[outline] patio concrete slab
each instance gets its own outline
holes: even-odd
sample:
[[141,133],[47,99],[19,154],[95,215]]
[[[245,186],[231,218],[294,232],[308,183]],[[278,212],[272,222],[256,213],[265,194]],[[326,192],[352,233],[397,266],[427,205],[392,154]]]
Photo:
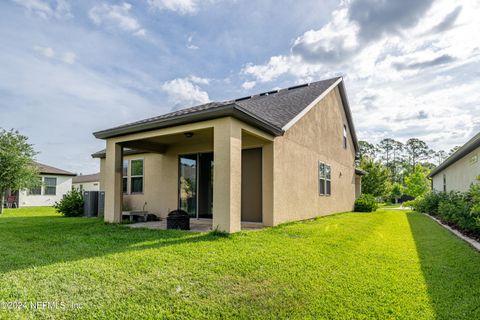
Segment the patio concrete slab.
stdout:
[[[190,230],[188,231],[195,232],[207,232],[212,231],[212,219],[190,219]],[[141,228],[157,230],[166,230],[166,219],[163,219],[160,221],[140,222],[131,224],[127,224],[126,226],[132,228]],[[242,231],[247,230],[259,230],[265,227],[262,223],[252,222],[242,222],[241,225]]]

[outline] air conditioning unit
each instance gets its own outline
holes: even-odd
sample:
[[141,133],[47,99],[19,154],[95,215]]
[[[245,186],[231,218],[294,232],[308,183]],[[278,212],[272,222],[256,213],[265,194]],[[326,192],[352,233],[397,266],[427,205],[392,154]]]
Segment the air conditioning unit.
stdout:
[[89,217],[94,217],[98,215],[98,196],[99,192],[97,191],[84,191],[83,193],[84,205],[84,216]]
[[105,204],[105,191],[99,191],[98,194],[98,216],[104,216]]

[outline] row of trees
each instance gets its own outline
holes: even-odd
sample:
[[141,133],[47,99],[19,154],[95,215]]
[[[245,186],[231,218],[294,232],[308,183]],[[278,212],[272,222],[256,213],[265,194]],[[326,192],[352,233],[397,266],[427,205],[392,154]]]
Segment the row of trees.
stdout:
[[427,177],[430,171],[445,160],[450,155],[460,147],[456,147],[447,152],[443,150],[436,151],[429,147],[427,143],[419,139],[415,138],[408,139],[405,143],[389,138],[381,140],[378,144],[373,144],[366,141],[359,141],[360,153],[360,168],[369,173],[362,180],[362,191],[366,193],[392,200],[397,199],[404,194],[413,197],[417,197],[422,195],[430,189],[430,183]]

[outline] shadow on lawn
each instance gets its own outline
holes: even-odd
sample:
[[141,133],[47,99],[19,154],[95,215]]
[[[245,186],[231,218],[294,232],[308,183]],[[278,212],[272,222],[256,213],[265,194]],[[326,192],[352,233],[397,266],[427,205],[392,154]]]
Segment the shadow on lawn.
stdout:
[[134,251],[207,241],[213,241],[226,237],[209,233],[192,233],[181,231],[151,230],[141,229],[131,229],[121,225],[110,225],[97,218],[67,218],[55,216],[19,217],[1,217],[0,222],[0,273],[33,267],[43,266],[59,262],[72,261],[129,251]]
[[415,243],[423,274],[432,306],[436,313],[436,319],[480,319],[480,254],[431,220],[419,213],[412,212],[407,214],[408,219]]

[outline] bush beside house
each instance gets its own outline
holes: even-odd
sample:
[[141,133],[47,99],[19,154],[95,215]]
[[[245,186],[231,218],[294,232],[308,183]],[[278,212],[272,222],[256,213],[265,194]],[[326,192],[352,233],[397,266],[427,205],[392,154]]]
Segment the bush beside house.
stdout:
[[377,210],[378,206],[377,202],[374,196],[370,194],[362,194],[355,202],[354,207],[354,211],[357,212],[372,212]]
[[60,213],[66,217],[78,217],[83,215],[83,208],[84,202],[82,194],[79,190],[74,189],[67,193],[60,201],[55,203],[54,208]]
[[429,193],[424,196],[408,203],[414,210],[432,215],[438,218],[451,226],[456,228],[473,237],[480,239],[480,184],[475,184],[470,187],[469,191],[464,193],[452,191],[448,193],[440,192],[433,192]]

